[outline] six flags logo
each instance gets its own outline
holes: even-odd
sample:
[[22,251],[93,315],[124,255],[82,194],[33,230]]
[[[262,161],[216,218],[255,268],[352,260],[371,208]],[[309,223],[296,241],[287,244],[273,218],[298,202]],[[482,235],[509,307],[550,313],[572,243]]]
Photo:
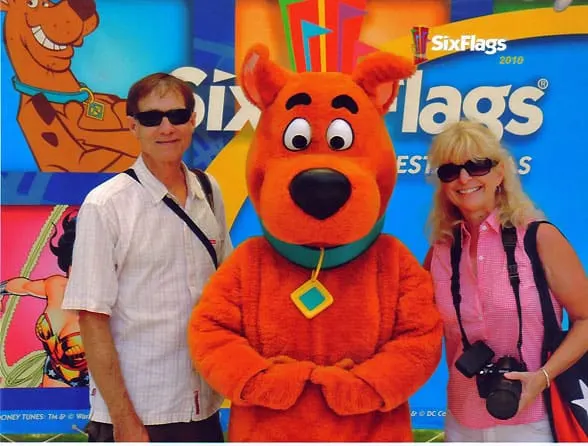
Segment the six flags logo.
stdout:
[[411,31],[413,42],[414,63],[418,64],[427,60],[426,55],[428,39],[429,29],[428,27],[416,26],[411,29]]
[[498,39],[494,38],[488,39],[483,39],[479,38],[475,35],[463,35],[456,39],[445,35],[436,35],[429,39],[429,34],[430,28],[422,26],[414,26],[411,31],[413,41],[414,63],[418,64],[427,60],[426,54],[427,52],[427,44],[431,42],[431,51],[480,51],[490,55],[503,51],[507,48],[506,39]]

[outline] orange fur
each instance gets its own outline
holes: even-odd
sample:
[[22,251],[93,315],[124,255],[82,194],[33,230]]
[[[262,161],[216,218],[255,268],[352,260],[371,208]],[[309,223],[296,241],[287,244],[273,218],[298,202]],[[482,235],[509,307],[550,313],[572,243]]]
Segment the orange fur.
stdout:
[[[441,356],[441,323],[433,302],[431,279],[408,250],[392,236],[380,235],[366,251],[346,264],[319,272],[319,280],[332,293],[335,303],[312,319],[307,319],[292,302],[289,294],[309,279],[311,271],[284,258],[263,236],[243,242],[209,282],[192,316],[188,335],[193,362],[208,382],[232,401],[229,437],[231,441],[412,441],[408,398],[430,377]],[[398,80],[408,76],[415,70],[409,62],[389,54],[379,53],[366,57],[351,76],[338,73],[289,73],[271,62],[266,49],[257,45],[246,55],[241,82],[246,94],[263,112],[246,162],[249,194],[265,228],[277,239],[292,244],[325,248],[352,243],[367,235],[384,213],[395,184],[396,172],[394,152],[382,116],[397,94]],[[352,186],[348,200],[332,215],[319,220],[301,209],[291,197],[290,185],[299,172],[325,167],[344,175]],[[302,151],[288,151],[284,145],[284,130],[293,119],[304,117],[312,127],[311,143]],[[344,119],[353,129],[354,142],[347,150],[337,151],[330,148],[325,135],[333,119]],[[332,106],[333,97],[344,94],[350,96],[358,107],[356,112]],[[312,98],[312,103],[285,109],[288,99],[302,91]]]

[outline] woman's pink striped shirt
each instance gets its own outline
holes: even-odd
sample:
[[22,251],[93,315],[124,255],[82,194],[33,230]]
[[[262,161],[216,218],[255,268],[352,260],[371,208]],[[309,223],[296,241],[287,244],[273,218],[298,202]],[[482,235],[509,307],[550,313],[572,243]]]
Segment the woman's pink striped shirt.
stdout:
[[[477,252],[477,278],[473,272],[470,256],[470,233],[462,226],[462,253],[460,267],[461,301],[461,312],[464,328],[470,343],[481,340],[487,343],[495,353],[494,361],[505,354],[518,358],[517,343],[519,328],[515,297],[508,278],[506,257],[501,239],[500,225],[495,211],[480,225]],[[485,400],[478,396],[475,378],[469,379],[457,371],[454,364],[463,351],[461,337],[450,288],[451,278],[450,245],[443,243],[436,243],[433,248],[431,271],[434,282],[437,307],[443,317],[447,359],[449,368],[448,397],[448,408],[459,423],[470,428],[487,428],[496,425],[513,425],[533,422],[546,418],[546,412],[541,396],[519,415],[504,421],[493,418],[485,409]],[[542,364],[540,356],[543,334],[543,321],[539,298],[533,277],[532,268],[523,246],[525,228],[518,228],[515,255],[521,282],[520,286],[523,326],[523,357],[530,371],[538,370]],[[556,312],[561,324],[561,306],[552,298]]]

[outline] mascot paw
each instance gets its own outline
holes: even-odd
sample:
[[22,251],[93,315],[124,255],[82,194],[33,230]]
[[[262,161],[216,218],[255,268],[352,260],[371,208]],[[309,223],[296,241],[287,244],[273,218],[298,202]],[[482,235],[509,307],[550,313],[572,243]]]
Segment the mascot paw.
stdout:
[[[307,361],[295,361],[290,358],[279,356],[272,359],[273,364],[266,370],[256,375],[247,382],[242,392],[241,399],[247,404],[257,405],[276,410],[286,410],[294,405],[303,391],[313,369],[316,367],[314,363]],[[275,362],[287,360],[285,358],[289,359],[292,362]]]
[[346,358],[339,361],[334,365],[344,370],[351,370],[356,365],[354,361],[352,359]]
[[376,391],[371,386],[351,372],[337,366],[330,366],[328,367],[318,367],[314,369],[311,375],[311,382],[322,386],[322,392],[326,402],[333,411],[339,415],[353,415],[367,413],[375,411],[384,406],[384,401]]
[[297,362],[298,361],[286,355],[279,355],[274,357],[268,358],[268,362],[269,361],[273,364],[289,364]]

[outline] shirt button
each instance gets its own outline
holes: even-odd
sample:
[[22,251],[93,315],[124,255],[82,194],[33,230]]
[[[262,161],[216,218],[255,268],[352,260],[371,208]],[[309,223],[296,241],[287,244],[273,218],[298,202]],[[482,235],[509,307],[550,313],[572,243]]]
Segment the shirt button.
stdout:
[[486,225],[482,225],[481,228],[482,231],[486,231],[487,230],[487,226]]
[[478,258],[479,261],[483,261],[484,260],[484,256],[482,255],[481,254]]

